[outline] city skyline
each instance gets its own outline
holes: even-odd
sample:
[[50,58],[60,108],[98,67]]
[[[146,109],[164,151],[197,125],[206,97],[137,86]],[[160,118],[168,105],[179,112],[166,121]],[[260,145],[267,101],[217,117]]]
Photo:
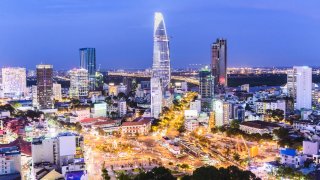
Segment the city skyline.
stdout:
[[[2,19],[0,23],[1,28],[0,33],[1,37],[0,46],[0,66],[22,66],[29,69],[42,62],[48,64],[54,64],[57,69],[78,67],[78,49],[82,47],[93,47],[97,49],[97,66],[101,65],[101,69],[120,68],[150,68],[152,64],[152,21],[154,12],[160,11],[165,15],[170,34],[172,67],[176,68],[185,67],[194,63],[209,64],[210,60],[210,46],[216,38],[227,38],[229,48],[229,67],[240,66],[281,66],[304,65],[315,66],[320,56],[317,50],[319,41],[317,34],[320,27],[317,22],[319,15],[315,8],[318,2],[314,1],[300,2],[282,1],[258,2],[249,0],[229,2],[206,1],[201,4],[194,5],[194,1],[190,0],[184,3],[164,1],[154,3],[128,2],[108,4],[101,1],[90,2],[80,1],[70,1],[44,2],[36,4],[37,0],[33,0],[32,3],[14,3],[14,1],[6,2],[0,7]],[[134,47],[126,48],[126,53],[122,53],[124,44],[138,41]],[[82,26],[85,21],[87,26]],[[252,13],[257,17],[251,17]]]
[[306,3],[296,0],[234,0],[230,1],[206,0],[200,1],[192,0],[132,1],[126,0],[113,3],[101,0],[31,0],[25,1],[5,0],[0,3],[0,179],[22,179],[31,180],[50,179],[83,180],[99,179],[108,180],[148,180],[152,179],[167,180],[189,179],[203,180],[319,179],[320,155],[320,73],[319,54],[320,39],[318,35],[320,15],[317,8],[320,2],[310,0]]

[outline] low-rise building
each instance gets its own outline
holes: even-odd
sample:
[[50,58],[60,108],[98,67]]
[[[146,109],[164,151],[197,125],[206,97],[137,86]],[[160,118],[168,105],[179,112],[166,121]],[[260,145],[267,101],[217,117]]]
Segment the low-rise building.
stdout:
[[103,102],[99,103],[94,104],[91,110],[91,113],[93,118],[102,117],[106,117],[107,115],[107,103]]
[[195,130],[199,127],[199,122],[197,120],[193,119],[188,119],[190,120],[185,120],[184,125],[184,126],[187,131],[191,132]]
[[10,111],[0,111],[0,117],[10,117],[11,115]]
[[142,135],[146,135],[150,132],[151,128],[151,118],[140,117],[130,122],[126,122],[122,123],[121,128],[121,133],[123,134],[132,135],[138,135],[136,134]]
[[312,156],[313,155],[318,155],[319,153],[319,144],[320,146],[319,142],[315,141],[303,141],[303,154]]
[[83,137],[78,135],[78,134],[66,132],[67,133],[60,133],[56,136],[52,138],[41,137],[39,138],[34,138],[32,142],[32,178],[39,179],[49,173],[52,169],[56,169],[61,172],[64,177],[68,172],[73,172],[77,171],[85,172],[85,166],[83,152]]
[[249,134],[270,134],[275,129],[279,128],[281,127],[276,124],[272,123],[263,121],[248,121],[240,124],[240,128],[239,129]]
[[0,175],[5,175],[20,174],[21,170],[21,154],[20,150],[18,146],[10,146],[8,147],[0,147]]
[[280,163],[283,165],[288,166],[294,168],[298,168],[304,165],[305,160],[306,162],[307,156],[305,155],[297,154],[296,150],[295,149],[283,148],[281,149],[280,150],[280,159],[281,157]]
[[202,112],[201,111],[201,101],[200,100],[196,100],[192,102],[190,102],[190,110],[197,110],[198,113]]

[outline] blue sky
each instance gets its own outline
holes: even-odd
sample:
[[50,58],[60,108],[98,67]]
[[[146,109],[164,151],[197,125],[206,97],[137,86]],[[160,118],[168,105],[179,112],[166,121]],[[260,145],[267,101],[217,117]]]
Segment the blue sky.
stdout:
[[43,63],[53,64],[56,69],[67,69],[79,66],[79,54],[78,49],[82,47],[95,47],[97,52],[97,64],[101,64],[101,68],[149,68],[152,63],[152,51],[153,15],[154,11],[160,11],[164,14],[168,33],[171,37],[170,45],[171,51],[171,61],[173,67],[186,67],[190,64],[198,63],[205,64],[210,64],[210,45],[217,37],[225,37],[228,41],[229,67],[248,66],[284,66],[301,65],[320,66],[320,1],[316,0],[303,1],[299,0],[172,0],[120,0],[116,1],[108,0],[0,0],[0,66],[23,66],[29,68],[34,68],[36,64]]

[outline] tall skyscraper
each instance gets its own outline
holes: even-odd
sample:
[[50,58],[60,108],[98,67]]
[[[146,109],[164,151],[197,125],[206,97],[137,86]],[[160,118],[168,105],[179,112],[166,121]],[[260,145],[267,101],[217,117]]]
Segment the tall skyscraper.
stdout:
[[71,99],[72,98],[83,98],[88,96],[88,71],[85,69],[72,69],[70,72],[70,87],[69,91]]
[[23,96],[26,92],[26,70],[25,68],[11,67],[9,68],[2,68],[2,83],[3,93],[4,97],[11,98],[15,98],[13,97],[19,98]]
[[37,94],[39,109],[49,109],[53,108],[53,66],[51,65],[44,65],[40,64],[42,65],[37,65]]
[[153,56],[152,77],[156,78],[160,78],[161,82],[161,86],[164,92],[168,90],[169,88],[171,77],[170,63],[169,44],[169,40],[167,35],[166,28],[163,16],[160,12],[156,12],[155,14],[154,25],[154,43]]
[[89,90],[95,90],[95,85],[96,67],[96,53],[95,48],[81,48],[80,51],[80,67],[87,70],[88,71],[89,85]]
[[311,109],[312,107],[312,68],[311,68],[307,66],[294,66],[292,71],[288,71],[287,82],[287,86],[289,95],[293,97],[295,100],[295,109],[301,110],[302,108],[307,109]]
[[161,113],[162,109],[162,99],[163,95],[160,78],[156,77],[152,77],[154,78],[151,78],[151,113],[152,117],[157,118],[159,118],[159,114]]
[[209,68],[207,66],[199,71],[199,80],[200,84],[199,86],[199,90],[201,97],[201,105],[202,111],[209,112],[212,110],[212,102],[214,95],[214,82],[212,74]]
[[211,70],[215,80],[214,81],[216,86],[226,87],[227,85],[227,41],[224,39],[217,39],[215,43],[212,44],[212,63],[211,61],[212,70]]

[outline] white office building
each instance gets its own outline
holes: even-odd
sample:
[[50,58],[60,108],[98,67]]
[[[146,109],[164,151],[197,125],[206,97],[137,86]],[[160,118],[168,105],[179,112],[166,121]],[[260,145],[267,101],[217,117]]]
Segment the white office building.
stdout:
[[196,100],[192,102],[190,102],[190,110],[197,110],[198,113],[202,112],[201,111],[201,101],[200,100]]
[[92,108],[91,109],[92,117],[95,118],[102,117],[106,117],[107,115],[107,103],[103,102],[99,103],[94,104]]
[[288,93],[291,96],[295,98],[295,108],[299,110],[303,108],[306,109],[311,109],[312,105],[312,68],[311,68],[307,66],[294,66],[293,69],[288,71],[287,81],[287,85]]
[[32,174],[33,178],[37,179],[41,179],[45,174],[38,173],[44,171],[50,171],[53,169],[57,169],[61,171],[64,177],[68,172],[79,171],[85,171],[85,164],[83,160],[83,138],[76,134],[67,132],[65,133],[60,133],[56,136],[51,138],[42,137],[33,139],[31,147],[32,153]]
[[118,108],[119,116],[122,117],[126,115],[127,113],[127,106],[126,101],[119,101],[118,104]]
[[161,78],[157,78],[153,77],[152,79],[151,77],[151,113],[152,117],[157,118],[159,118],[159,114],[161,113],[162,109],[162,99],[163,95],[162,90],[160,79]]
[[296,72],[296,92],[297,95],[296,100],[296,109],[300,109],[304,108],[307,109],[311,109],[312,105],[312,68],[304,66],[300,67],[294,67],[294,69]]
[[54,100],[61,101],[62,99],[62,95],[61,84],[55,83],[53,83],[53,96]]
[[85,69],[72,69],[70,72],[70,86],[69,93],[71,98],[84,98],[88,96],[88,90],[89,84],[88,75],[88,71]]
[[225,125],[225,124],[229,124],[230,109],[230,105],[229,103],[222,100],[215,100],[213,105],[213,109],[215,116],[215,126],[217,126],[217,127]]
[[9,68],[2,68],[2,83],[3,95],[4,97],[13,98],[20,98],[24,96],[27,90],[26,85],[26,69],[24,68],[15,67],[11,67]]
[[38,102],[37,87],[38,86],[34,85],[31,87],[32,91],[31,89],[32,93],[32,106],[34,107],[38,107],[39,106]]

